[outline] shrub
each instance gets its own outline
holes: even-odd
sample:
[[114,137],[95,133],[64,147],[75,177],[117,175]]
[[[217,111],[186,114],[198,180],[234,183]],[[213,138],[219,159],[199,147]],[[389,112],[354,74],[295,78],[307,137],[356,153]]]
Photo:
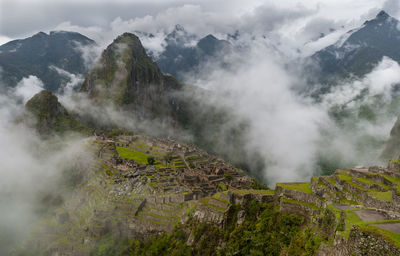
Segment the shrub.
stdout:
[[154,165],[155,163],[155,158],[152,156],[148,156],[147,159],[148,164],[150,165]]
[[233,176],[229,173],[225,173],[224,176],[227,181],[229,181],[233,179]]

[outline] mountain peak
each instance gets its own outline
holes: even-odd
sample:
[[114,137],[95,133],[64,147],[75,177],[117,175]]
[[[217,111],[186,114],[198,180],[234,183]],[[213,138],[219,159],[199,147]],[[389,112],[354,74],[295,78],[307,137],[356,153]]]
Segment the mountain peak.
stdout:
[[44,32],[41,31],[37,33],[32,36],[33,37],[44,37],[49,36]]
[[185,31],[184,27],[182,25],[178,24],[176,24],[174,30],[179,31]]
[[114,41],[114,43],[124,43],[130,45],[135,44],[139,44],[141,45],[140,39],[134,34],[132,33],[126,32],[116,38]]
[[124,33],[117,38],[104,50],[97,64],[89,73],[81,87],[81,91],[86,93],[99,104],[103,102],[111,102],[119,107],[123,106],[127,109],[132,110],[140,116],[149,116],[154,117],[159,113],[165,113],[165,109],[172,109],[165,94],[170,90],[179,88],[180,84],[174,79],[163,75],[157,65],[146,53],[138,37],[131,33]]
[[[48,135],[54,132],[66,132],[71,131],[80,132],[88,134],[92,131],[80,123],[68,114],[67,110],[62,106],[57,97],[51,91],[47,90],[43,90],[36,94],[26,103],[25,108],[25,112],[21,120],[30,126],[34,126],[39,133],[43,135]],[[31,120],[32,116],[34,120]]]
[[390,15],[383,10],[381,11],[377,14],[376,19],[380,19],[383,20],[388,18],[391,17]]

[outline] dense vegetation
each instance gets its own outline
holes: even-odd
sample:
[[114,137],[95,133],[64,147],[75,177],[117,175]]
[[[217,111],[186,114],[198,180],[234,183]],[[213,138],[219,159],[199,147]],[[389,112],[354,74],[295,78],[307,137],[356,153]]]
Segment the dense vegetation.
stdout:
[[[176,228],[172,234],[162,234],[153,236],[150,240],[144,242],[134,239],[118,239],[111,236],[105,237],[97,246],[92,255],[100,256],[111,255],[190,255],[280,255],[283,251],[287,252],[291,255],[312,255],[319,246],[321,239],[315,236],[309,229],[303,231],[304,218],[293,214],[283,214],[275,207],[271,204],[261,204],[256,201],[255,200],[243,207],[237,205],[232,207],[228,214],[227,222],[223,229],[210,224],[197,222],[195,219],[191,219],[187,224]],[[244,221],[239,226],[237,213],[242,210],[244,211]]]

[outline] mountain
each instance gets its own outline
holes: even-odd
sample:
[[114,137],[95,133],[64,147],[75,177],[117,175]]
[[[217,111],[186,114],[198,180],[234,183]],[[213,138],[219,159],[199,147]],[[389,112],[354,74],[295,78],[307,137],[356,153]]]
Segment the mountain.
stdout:
[[57,97],[47,90],[43,90],[35,95],[26,103],[23,115],[19,119],[29,125],[34,127],[41,135],[49,135],[54,133],[73,132],[78,132],[88,134],[92,131],[88,128],[81,124],[71,116],[68,112],[59,102]]
[[62,83],[69,82],[69,78],[57,72],[56,68],[62,69],[72,74],[80,74],[84,75],[88,72],[88,68],[85,64],[80,47],[86,47],[95,45],[94,41],[76,32],[58,31],[53,31],[48,34],[40,32],[26,39],[14,40],[0,46],[0,66],[2,70],[2,79],[8,86],[13,86],[24,77],[31,75],[37,76],[43,82],[46,89],[53,91],[57,91]]
[[232,47],[228,41],[218,39],[212,35],[208,35],[199,40],[196,35],[190,34],[180,25],[176,25],[175,29],[171,33],[166,36],[165,40],[166,44],[165,49],[155,60],[162,71],[175,77],[182,81],[184,80],[184,74],[189,72],[194,71],[207,61],[210,61],[214,63],[218,63],[223,55],[230,51]]
[[121,108],[133,111],[137,116],[150,119],[158,118],[174,119],[174,116],[179,112],[179,108],[173,94],[176,90],[182,89],[182,85],[176,81],[173,77],[164,75],[153,60],[147,55],[139,39],[136,35],[129,33],[125,33],[117,38],[103,52],[100,58],[89,73],[81,87],[80,91],[86,93],[89,97],[99,104],[113,104]]
[[315,53],[311,58],[319,64],[318,77],[322,82],[329,82],[339,78],[346,78],[353,75],[357,77],[361,77],[370,72],[382,59],[384,55],[400,63],[400,26],[399,21],[388,15],[386,12],[382,11],[373,19],[365,22],[360,28],[349,31],[336,43]]

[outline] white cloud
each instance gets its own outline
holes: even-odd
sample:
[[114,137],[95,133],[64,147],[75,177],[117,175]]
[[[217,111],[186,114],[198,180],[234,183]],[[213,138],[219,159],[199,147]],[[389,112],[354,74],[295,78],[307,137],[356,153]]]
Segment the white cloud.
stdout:
[[15,88],[15,95],[18,97],[22,99],[23,103],[25,103],[34,95],[42,90],[43,90],[44,86],[42,81],[38,78],[36,76],[30,75],[29,77],[21,79],[21,80],[17,85]]
[[6,36],[0,34],[0,45],[2,45],[12,40],[12,39]]
[[383,95],[386,103],[391,101],[392,90],[393,86],[400,83],[400,67],[398,63],[389,58],[384,57],[380,63],[368,74],[360,80],[356,80],[346,83],[337,85],[330,93],[324,96],[324,102],[327,106],[331,106],[335,104],[355,104],[355,101],[361,100],[357,96],[367,89],[369,97],[361,98],[366,100],[370,97],[379,95]]
[[84,79],[83,75],[79,74],[74,74],[70,73],[67,71],[53,65],[49,67],[49,68],[56,71],[59,75],[63,76],[69,79],[69,81],[65,85],[61,85],[58,90],[58,92],[59,96],[68,97],[70,97],[82,83]]

